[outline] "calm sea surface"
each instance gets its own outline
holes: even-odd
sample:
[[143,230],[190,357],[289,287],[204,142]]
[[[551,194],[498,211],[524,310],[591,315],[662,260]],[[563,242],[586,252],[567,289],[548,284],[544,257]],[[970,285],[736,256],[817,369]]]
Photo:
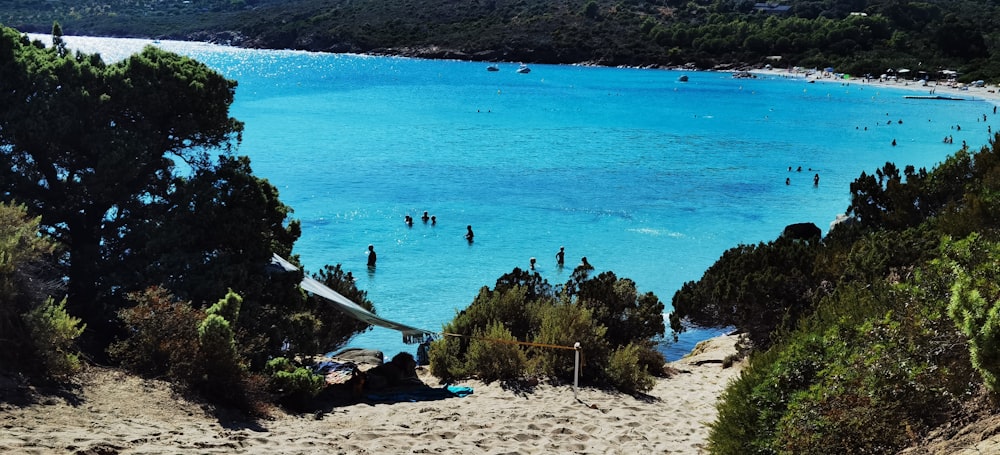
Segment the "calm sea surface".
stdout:
[[[483,63],[228,48],[197,43],[66,37],[71,48],[101,53],[107,61],[117,60],[150,44],[196,58],[240,83],[231,114],[247,124],[239,153],[251,157],[255,172],[275,185],[304,228],[295,250],[309,271],[338,262],[353,273],[381,316],[436,332],[471,302],[482,286],[492,287],[498,277],[537,258],[539,271],[552,284],[563,283],[583,255],[598,269],[633,279],[641,292],[653,291],[669,309],[672,295],[685,281],[696,280],[729,247],[775,239],[787,223],[814,222],[823,229],[849,205],[849,182],[889,161],[930,168],[958,149],[963,140],[976,148],[988,142],[987,126],[996,121],[988,102],[907,100],[904,91],[866,86],[859,82],[809,84],[799,79],[735,79],[724,73],[533,65],[530,74],[516,74],[517,63],[500,64],[500,72],[487,72]],[[413,351],[397,332],[376,328],[351,340],[353,345],[381,350],[390,356],[401,350]],[[663,352],[673,360],[718,331],[700,330],[686,333],[678,343],[663,342]],[[377,271],[367,272],[365,251],[371,243],[378,254]],[[561,245],[567,249],[567,268],[556,268],[554,256]],[[438,219],[434,227],[419,220],[425,210]],[[463,238],[469,224],[477,234],[472,245]],[[403,223],[406,214],[416,218],[412,228]],[[688,74],[689,82],[678,82],[679,74]],[[941,142],[951,134],[955,144]]]

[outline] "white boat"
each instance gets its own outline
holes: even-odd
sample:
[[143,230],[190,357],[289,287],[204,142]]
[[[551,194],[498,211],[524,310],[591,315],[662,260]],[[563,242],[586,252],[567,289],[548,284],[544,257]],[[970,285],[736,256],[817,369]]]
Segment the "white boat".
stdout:
[[495,72],[499,71],[499,69],[498,65],[494,64],[492,64],[486,67],[487,71],[491,72]]
[[515,71],[518,73],[525,74],[530,73],[531,69],[525,64],[521,64],[517,70]]

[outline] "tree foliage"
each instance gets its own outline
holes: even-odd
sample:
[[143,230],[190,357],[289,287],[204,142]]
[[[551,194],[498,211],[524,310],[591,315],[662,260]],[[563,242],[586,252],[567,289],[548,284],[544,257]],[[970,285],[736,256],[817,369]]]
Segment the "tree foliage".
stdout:
[[[329,351],[369,326],[348,319],[336,309],[298,289],[304,272],[286,272],[269,264],[276,253],[299,266],[292,250],[301,230],[272,184],[254,175],[248,158],[234,155],[244,125],[228,115],[237,84],[194,60],[150,46],[118,63],[105,63],[100,56],[68,52],[56,26],[52,48],[29,40],[10,28],[0,27],[0,187],[0,200],[22,203],[27,214],[38,217],[35,227],[60,247],[52,273],[68,283],[67,313],[86,324],[87,352],[98,357],[118,339],[110,353],[125,364],[147,374],[174,374],[187,380],[210,372],[174,356],[172,350],[193,357],[217,356],[217,392],[224,395],[229,379],[253,382],[252,373],[263,369],[268,358]],[[44,298],[40,284],[20,288],[15,279],[3,294],[19,303],[3,310],[2,322],[22,333],[26,328],[14,317],[34,307],[24,298]],[[374,307],[337,267],[324,267],[317,278],[368,308]],[[16,263],[12,273],[29,277],[39,269],[33,257]],[[241,297],[240,311],[221,311],[235,306],[209,307],[230,292]],[[209,312],[201,330],[192,332],[189,320],[207,307]],[[164,370],[142,361],[134,349],[171,365]]]
[[230,147],[243,125],[227,115],[236,84],[191,59],[150,47],[119,63],[107,65],[97,55],[69,54],[59,47],[45,48],[39,43],[31,43],[9,28],[0,29],[0,103],[6,107],[0,115],[0,182],[4,198],[16,198],[42,217],[42,228],[65,248],[69,282],[69,308],[91,324],[109,317],[97,298],[110,285],[101,281],[113,263],[108,256],[107,241],[118,237],[135,210],[142,213],[149,203],[169,197],[176,158],[196,167],[207,165],[206,148]]

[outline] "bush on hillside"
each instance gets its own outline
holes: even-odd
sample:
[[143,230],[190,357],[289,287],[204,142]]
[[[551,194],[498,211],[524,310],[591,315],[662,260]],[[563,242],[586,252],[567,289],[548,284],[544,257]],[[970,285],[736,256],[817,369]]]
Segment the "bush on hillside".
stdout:
[[108,350],[112,358],[125,368],[145,376],[165,376],[171,379],[189,383],[200,375],[200,350],[197,334],[197,326],[205,317],[204,312],[193,308],[189,302],[179,301],[163,288],[153,287],[140,292],[130,293],[129,298],[135,305],[119,311],[119,317],[124,326],[125,331],[129,336],[112,344]]
[[755,353],[739,379],[727,389],[719,406],[719,416],[710,433],[712,453],[733,454],[776,453],[896,453],[914,440],[914,436],[947,419],[948,413],[956,408],[957,398],[967,392],[971,372],[962,345],[946,316],[941,302],[948,289],[941,271],[927,266],[905,283],[891,284],[885,282],[844,284],[820,303],[815,312],[768,351]]
[[29,329],[31,338],[43,369],[48,375],[56,377],[65,377],[77,372],[80,368],[79,357],[72,348],[75,341],[85,330],[87,324],[81,324],[81,319],[70,316],[65,309],[66,299],[56,303],[54,299],[50,298],[41,305],[24,315],[24,319]]
[[291,406],[302,407],[312,398],[316,397],[326,386],[325,378],[321,375],[315,374],[311,369],[295,364],[290,360],[284,357],[279,357],[271,360],[267,363],[264,372],[269,377],[269,390],[278,397],[279,401]]
[[689,325],[704,327],[734,327],[745,335],[756,348],[767,348],[772,342],[772,333],[781,328],[794,327],[799,318],[809,313],[819,292],[821,280],[816,274],[814,264],[824,246],[818,243],[780,238],[772,242],[755,245],[741,245],[724,252],[721,258],[706,271],[700,280],[684,283],[673,297],[673,311],[670,316],[670,325],[675,333],[684,332]]
[[968,339],[971,363],[982,378],[988,390],[994,393],[1000,392],[1000,287],[997,283],[1000,278],[1000,272],[996,268],[996,262],[1000,255],[1000,244],[984,240],[978,235],[974,235],[960,241],[946,243],[945,249],[953,259],[955,278],[950,301],[948,305],[948,313],[959,329]]
[[[55,261],[49,257],[55,250],[55,244],[46,236],[39,235],[40,218],[31,218],[23,205],[0,203],[0,342],[4,347],[0,352],[0,369],[45,374],[36,361],[36,345],[52,345],[47,341],[33,339],[32,328],[25,320],[26,316],[40,311],[44,313],[44,307],[51,304],[48,297],[58,292],[58,275],[50,272]],[[34,330],[42,336],[49,336],[44,331]],[[43,319],[44,324],[55,322]]]
[[617,389],[627,393],[636,393],[645,392],[652,389],[655,384],[654,380],[647,369],[640,360],[640,354],[644,349],[638,345],[631,344],[613,351],[608,360],[607,374],[610,382],[616,385]]
[[270,398],[267,393],[268,380],[262,375],[253,373],[245,368],[246,361],[236,349],[235,336],[231,321],[239,317],[240,296],[231,292],[204,312],[193,308],[189,302],[179,301],[167,291],[160,288],[151,288],[141,293],[134,293],[130,297],[137,304],[119,313],[129,336],[112,344],[108,352],[127,369],[148,376],[165,375],[198,392],[211,402],[235,406],[253,415],[266,415]]
[[484,331],[477,328],[470,342],[466,358],[466,370],[476,372],[477,377],[485,381],[504,380],[513,380],[522,376],[526,368],[526,355],[522,347],[518,345],[517,341],[500,321],[493,321]]
[[[632,392],[648,390],[652,383],[648,370],[662,371],[663,357],[656,349],[655,338],[662,336],[663,329],[662,305],[653,293],[640,294],[631,280],[618,278],[610,271],[591,278],[587,270],[578,270],[564,287],[554,290],[537,274],[516,269],[500,278],[494,289],[483,288],[472,304],[445,326],[444,331],[455,335],[432,342],[430,350],[431,372],[439,377],[450,379],[473,375],[488,380],[517,378],[527,374],[540,375],[567,381],[573,380],[577,342],[582,359],[582,379],[590,384],[608,385]],[[614,350],[621,350],[611,365]],[[526,342],[519,347],[515,342]]]

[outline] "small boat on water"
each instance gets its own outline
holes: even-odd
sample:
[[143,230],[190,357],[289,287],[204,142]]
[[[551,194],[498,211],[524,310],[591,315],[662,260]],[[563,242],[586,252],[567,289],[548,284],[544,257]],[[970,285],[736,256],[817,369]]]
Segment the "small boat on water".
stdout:
[[525,64],[521,64],[517,70],[515,71],[518,73],[525,74],[530,73],[531,69]]
[[491,72],[495,72],[499,71],[499,69],[498,65],[494,64],[492,64],[486,67],[487,71]]

